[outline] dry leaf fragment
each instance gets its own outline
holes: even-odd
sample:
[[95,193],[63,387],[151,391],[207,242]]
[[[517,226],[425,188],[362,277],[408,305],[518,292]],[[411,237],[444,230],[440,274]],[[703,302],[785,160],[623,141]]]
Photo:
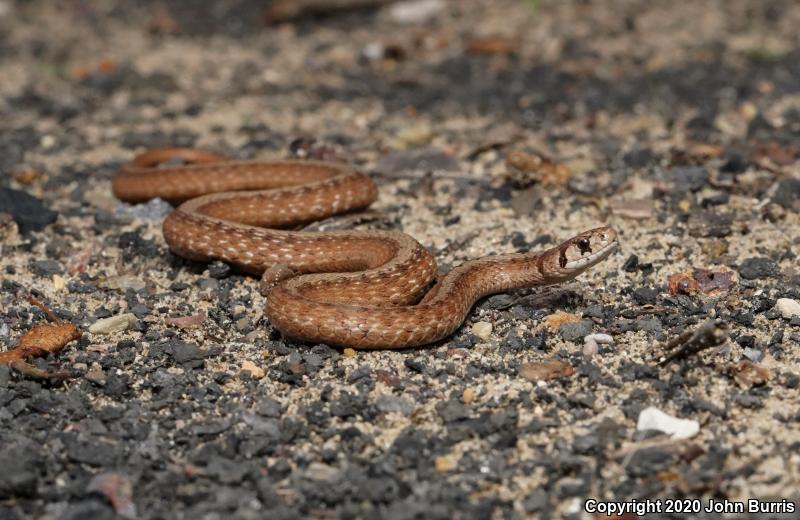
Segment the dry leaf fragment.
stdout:
[[25,358],[32,357],[42,357],[48,354],[55,354],[72,341],[79,339],[81,335],[78,331],[76,326],[70,323],[60,323],[58,324],[42,324],[33,328],[22,335],[16,348],[6,352],[0,352],[0,364],[6,364],[18,371],[31,377],[42,378],[62,379],[72,376],[67,372],[62,371],[56,372],[47,372],[28,363]]
[[33,296],[29,295],[26,299],[32,304],[44,312],[47,318],[55,323],[47,324],[41,324],[22,334],[16,348],[6,352],[0,352],[0,364],[6,364],[21,373],[36,378],[65,379],[73,375],[65,371],[50,372],[38,368],[25,361],[29,357],[40,357],[58,352],[65,346],[72,341],[79,339],[81,335],[76,326],[70,323],[64,323],[48,308]]
[[768,369],[746,360],[737,363],[726,366],[725,369],[728,374],[732,376],[739,386],[743,388],[748,388],[765,384],[772,377]]
[[714,271],[697,267],[690,272],[686,271],[670,276],[668,281],[668,285],[670,294],[689,294],[699,291],[708,295],[715,295],[731,288],[736,283],[733,271],[724,270]]
[[506,164],[512,172],[512,182],[523,187],[531,184],[530,180],[523,178],[517,180],[513,174],[514,169],[524,175],[517,175],[522,178],[527,174],[532,174],[533,180],[547,186],[564,186],[571,175],[570,170],[562,164],[555,162],[549,158],[541,155],[530,154],[519,150],[516,150],[509,153],[506,158]]
[[561,377],[570,377],[574,372],[573,367],[569,364],[559,360],[553,359],[547,361],[528,363],[522,365],[518,374],[523,378],[532,382],[545,381]]
[[188,316],[169,318],[164,319],[167,325],[175,326],[184,329],[202,326],[201,325],[206,321],[207,317],[205,312],[201,312]]
[[551,332],[555,332],[561,325],[569,323],[575,323],[580,321],[580,317],[576,316],[576,315],[561,311],[556,311],[556,312],[543,318],[547,327]]
[[734,272],[726,270],[714,271],[703,269],[695,269],[692,273],[693,278],[697,282],[699,290],[706,294],[715,294],[731,288],[735,283]]
[[668,280],[668,290],[670,294],[690,294],[696,292],[698,289],[698,285],[689,272],[682,272],[670,276]]
[[490,36],[486,37],[474,38],[467,43],[467,53],[474,55],[511,55],[517,51],[519,44],[515,39],[499,36]]

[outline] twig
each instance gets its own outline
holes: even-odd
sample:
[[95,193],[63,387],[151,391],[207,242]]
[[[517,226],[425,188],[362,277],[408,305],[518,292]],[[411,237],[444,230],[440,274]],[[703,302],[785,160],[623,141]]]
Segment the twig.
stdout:
[[728,327],[726,323],[718,320],[708,320],[697,327],[693,329],[688,329],[669,341],[663,346],[663,350],[672,352],[662,359],[656,363],[662,366],[671,361],[678,358],[685,357],[703,350],[721,345],[728,339]]

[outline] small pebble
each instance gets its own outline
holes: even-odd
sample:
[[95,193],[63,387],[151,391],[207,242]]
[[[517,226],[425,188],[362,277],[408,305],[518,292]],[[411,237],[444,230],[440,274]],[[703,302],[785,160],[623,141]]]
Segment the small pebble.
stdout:
[[96,384],[101,386],[105,385],[106,381],[106,375],[102,369],[98,366],[99,367],[94,367],[87,371],[84,376],[86,379]]
[[445,5],[444,0],[407,0],[394,4],[389,10],[389,15],[394,22],[406,24],[415,24],[424,22],[428,20],[444,9]]
[[241,366],[241,370],[244,371],[249,372],[251,377],[254,379],[262,379],[266,375],[265,371],[254,363],[246,359]]
[[614,342],[613,337],[607,334],[590,334],[584,337],[584,341],[583,354],[587,356],[597,355],[599,349],[599,344],[613,344]]
[[350,348],[344,348],[343,351],[343,356],[346,358],[352,358],[356,356],[356,352],[354,349]]
[[473,388],[467,388],[463,391],[461,399],[463,403],[468,404],[474,401],[475,396],[475,392]]
[[435,468],[438,473],[445,473],[454,470],[457,466],[456,459],[450,456],[440,456],[435,458]]
[[763,257],[753,257],[744,260],[741,264],[739,271],[742,278],[750,280],[766,278],[776,276],[779,271],[777,264],[769,258]]
[[634,255],[630,255],[623,265],[622,269],[627,272],[635,272],[638,266],[639,262],[638,256]]
[[782,317],[786,319],[790,319],[794,317],[800,316],[800,303],[796,300],[788,298],[780,298],[776,302],[775,309],[779,312]]
[[35,274],[45,277],[45,276],[49,277],[63,272],[63,268],[60,263],[54,260],[49,259],[45,260],[42,260],[31,262],[30,267]]
[[54,290],[58,291],[62,291],[65,288],[66,284],[65,279],[61,276],[57,274],[54,274],[52,278]]
[[213,261],[208,267],[209,276],[213,279],[222,279],[227,277],[231,272],[231,267],[227,264],[223,262],[219,261]]
[[107,279],[100,283],[100,286],[106,288],[124,292],[130,289],[137,291],[144,289],[146,285],[145,281],[138,277],[129,275],[121,275],[107,278]]
[[474,324],[471,329],[473,334],[478,337],[484,340],[488,340],[491,336],[492,331],[493,327],[491,323],[483,321],[481,321]]
[[121,332],[129,329],[136,320],[136,316],[131,313],[126,313],[107,318],[101,319],[92,324],[89,328],[89,332],[93,334],[109,334],[117,332]]
[[238,331],[243,333],[249,331],[250,327],[251,329],[250,320],[246,317],[242,317],[235,322],[234,326]]
[[745,348],[743,353],[745,357],[756,363],[762,360],[764,355],[763,351],[753,348]]
[[416,147],[428,143],[432,138],[434,134],[430,126],[426,124],[422,124],[404,128],[397,133],[396,137],[401,145],[404,147]]
[[694,420],[682,419],[671,416],[654,407],[648,407],[640,412],[637,423],[637,431],[656,430],[668,434],[674,439],[687,439],[692,437],[699,432],[699,423]]
[[159,198],[154,198],[147,202],[135,205],[122,204],[118,204],[114,212],[114,216],[120,220],[145,220],[159,222],[175,209],[167,202]]
[[310,480],[325,481],[334,481],[340,477],[340,473],[338,469],[323,463],[313,462],[307,467],[306,475]]

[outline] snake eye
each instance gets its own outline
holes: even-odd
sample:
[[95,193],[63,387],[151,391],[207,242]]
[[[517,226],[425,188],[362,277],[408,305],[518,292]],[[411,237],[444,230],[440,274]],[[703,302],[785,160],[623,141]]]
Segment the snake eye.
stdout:
[[580,238],[576,243],[576,244],[582,253],[591,252],[590,242],[589,239],[585,238]]

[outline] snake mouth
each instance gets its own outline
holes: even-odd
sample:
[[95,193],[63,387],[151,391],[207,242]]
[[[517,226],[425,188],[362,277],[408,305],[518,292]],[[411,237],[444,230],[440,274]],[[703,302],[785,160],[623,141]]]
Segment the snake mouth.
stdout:
[[594,265],[608,257],[616,248],[618,244],[617,233],[611,228],[606,227],[590,230],[582,233],[562,246],[560,253],[560,265],[562,269],[572,272],[585,269]]

